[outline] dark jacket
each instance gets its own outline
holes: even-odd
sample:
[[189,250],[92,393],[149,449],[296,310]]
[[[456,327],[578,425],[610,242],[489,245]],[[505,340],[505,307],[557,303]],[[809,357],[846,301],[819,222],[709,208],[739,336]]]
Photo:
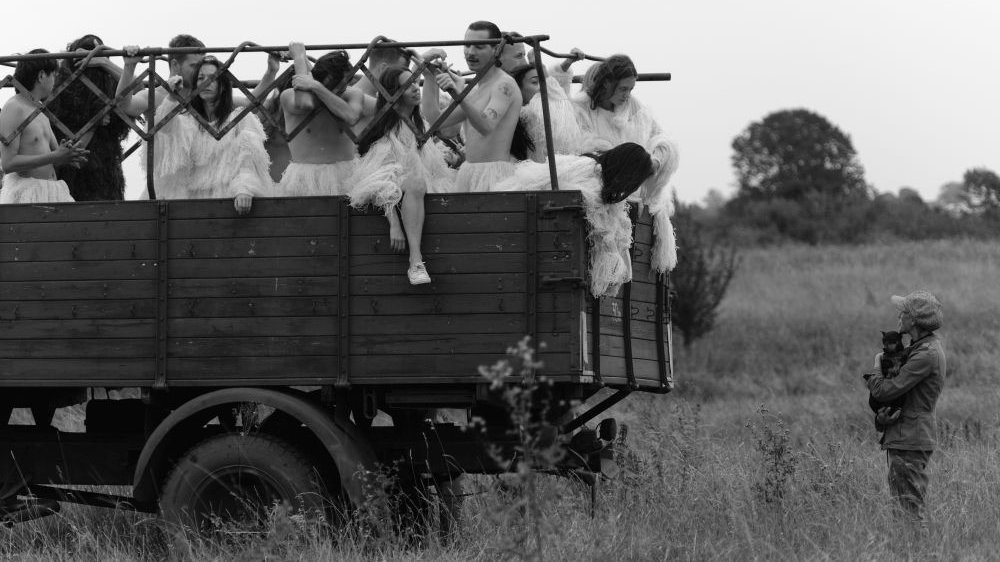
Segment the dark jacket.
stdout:
[[931,451],[935,448],[935,438],[937,431],[934,409],[943,387],[946,373],[946,359],[941,341],[933,334],[929,334],[913,342],[898,375],[888,380],[879,373],[868,378],[867,383],[872,396],[881,402],[886,402],[902,396],[903,400],[901,415],[897,422],[885,428],[882,440],[882,449],[891,449]]

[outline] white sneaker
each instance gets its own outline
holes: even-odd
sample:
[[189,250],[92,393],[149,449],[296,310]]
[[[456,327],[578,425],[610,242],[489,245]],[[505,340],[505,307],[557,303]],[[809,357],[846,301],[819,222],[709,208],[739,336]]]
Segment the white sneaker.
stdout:
[[413,285],[426,284],[431,282],[431,279],[426,269],[424,262],[419,262],[408,269],[407,273],[410,284]]

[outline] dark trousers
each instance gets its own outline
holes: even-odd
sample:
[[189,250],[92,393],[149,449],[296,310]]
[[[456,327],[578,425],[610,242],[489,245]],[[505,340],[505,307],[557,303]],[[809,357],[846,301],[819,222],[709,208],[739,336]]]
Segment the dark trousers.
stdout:
[[906,516],[922,526],[926,524],[925,499],[928,485],[927,466],[932,451],[917,451],[894,449],[886,449],[888,468],[888,481],[890,492]]

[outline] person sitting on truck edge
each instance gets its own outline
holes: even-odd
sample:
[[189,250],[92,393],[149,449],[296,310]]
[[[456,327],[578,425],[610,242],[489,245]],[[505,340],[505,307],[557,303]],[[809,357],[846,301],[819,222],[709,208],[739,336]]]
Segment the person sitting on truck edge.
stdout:
[[284,196],[309,195],[346,195],[350,189],[349,181],[354,169],[357,151],[354,143],[347,133],[361,116],[363,95],[358,89],[348,86],[338,93],[334,92],[352,67],[346,51],[335,51],[322,55],[310,71],[303,43],[292,42],[288,50],[296,68],[292,88],[280,94],[287,134],[293,132],[317,107],[321,108],[312,121],[290,140],[291,161],[280,182],[278,192]]
[[[424,218],[424,195],[427,191],[448,192],[454,180],[454,173],[448,167],[438,146],[430,141],[419,144],[413,130],[404,121],[408,121],[418,133],[423,134],[425,127],[420,111],[420,90],[415,81],[408,83],[413,75],[406,67],[387,68],[381,75],[380,85],[391,96],[406,88],[403,94],[393,105],[358,142],[358,150],[361,155],[351,193],[351,204],[359,208],[371,204],[384,209],[390,224],[390,238],[393,250],[402,251],[409,243],[409,262],[408,277],[411,284],[430,283],[420,248]],[[390,101],[380,93],[378,97],[377,110],[384,108]],[[402,230],[397,215],[397,205],[402,216]]]
[[[17,128],[42,106],[42,101],[49,97],[54,88],[58,65],[54,59],[39,58],[19,61],[14,72],[14,78],[21,86],[18,92],[6,102],[0,114],[0,135],[12,140],[0,144],[0,166],[4,170],[3,188],[0,192],[0,203],[73,202],[66,182],[56,179],[56,167],[68,165],[77,167],[87,159],[88,152],[80,142],[57,142],[49,121],[44,113],[38,113],[19,134],[15,135]],[[43,49],[34,49],[28,54],[43,54],[49,52]]]
[[[252,113],[247,114],[227,133],[218,140],[196,119],[195,114],[218,130],[228,125],[237,114],[234,110],[232,74],[220,71],[222,64],[216,57],[206,56],[196,68],[197,84],[207,84],[192,101],[191,111],[177,115],[157,133],[152,164],[156,194],[163,199],[233,198],[237,214],[248,214],[254,196],[272,195],[273,187],[269,173],[269,158],[264,147],[265,134],[258,118]],[[157,109],[156,121],[161,122],[179,103],[171,95]],[[173,87],[180,87],[180,77],[172,77],[168,83]],[[136,57],[128,57],[125,67],[134,66]],[[126,51],[135,53],[136,47],[125,47]]]
[[[443,123],[443,128],[462,123],[464,132],[466,161],[459,168],[455,190],[459,192],[487,192],[497,183],[513,173],[514,167],[510,153],[511,143],[518,120],[521,105],[521,94],[512,78],[498,66],[496,45],[487,43],[475,43],[464,47],[464,54],[469,67],[480,81]],[[432,123],[440,116],[439,90],[458,92],[456,78],[447,70],[424,80],[422,110]],[[499,39],[501,35],[498,27],[490,22],[478,21],[470,24],[465,34],[465,41]]]
[[[631,95],[638,76],[635,66],[627,55],[617,54],[589,68],[584,78],[583,91],[573,98],[579,123],[584,136],[581,146],[581,152],[605,150],[625,142],[634,142],[644,147],[652,156],[654,175],[644,183],[638,195],[633,195],[630,199],[648,206],[653,219],[658,241],[663,239],[672,228],[669,218],[673,211],[672,198],[667,185],[677,167],[678,155],[676,146],[668,139],[650,111]],[[651,268],[661,272],[674,267],[676,256],[663,245],[653,249]]]
[[[557,178],[561,190],[580,190],[584,198],[585,215],[589,225],[588,241],[594,249],[590,252],[589,277],[591,293],[595,296],[615,296],[621,286],[632,278],[631,258],[629,251],[632,241],[632,226],[625,199],[637,190],[653,173],[651,157],[643,147],[635,143],[626,142],[609,150],[577,156],[571,155],[556,155]],[[515,174],[495,186],[495,191],[531,191],[552,189],[548,163],[524,162],[516,166]],[[670,239],[664,242],[675,252],[671,229]]]
[[[129,124],[114,112],[109,112],[87,133],[81,138],[82,144],[91,152],[87,161],[78,168],[65,166],[57,170],[60,179],[65,180],[75,201],[123,200],[125,191],[125,180],[122,168],[123,153],[122,144],[126,139],[130,130]],[[105,108],[105,102],[81,79],[86,76],[105,96],[114,97],[122,69],[103,56],[96,56],[91,59],[80,78],[69,83],[56,100],[52,110],[54,115],[73,132],[79,131],[97,114]],[[88,52],[103,45],[101,38],[92,34],[87,34],[69,43],[66,48],[67,52],[83,51]],[[62,83],[78,70],[84,59],[63,59],[57,80]],[[57,139],[62,140],[66,135],[55,129]]]

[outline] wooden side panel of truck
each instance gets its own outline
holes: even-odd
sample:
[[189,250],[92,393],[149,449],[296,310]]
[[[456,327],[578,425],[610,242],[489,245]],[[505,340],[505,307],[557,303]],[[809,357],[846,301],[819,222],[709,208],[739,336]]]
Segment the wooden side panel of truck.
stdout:
[[154,201],[1,206],[0,211],[0,387],[142,387],[161,388],[291,385],[377,386],[482,384],[477,367],[500,360],[506,348],[527,334],[542,345],[543,374],[559,383],[594,384],[667,392],[671,386],[669,304],[663,282],[649,277],[649,257],[653,234],[648,215],[637,219],[633,251],[635,280],[616,298],[591,299],[585,287],[587,260],[586,225],[579,192],[429,195],[422,248],[433,283],[412,287],[405,278],[406,256],[391,252],[386,221],[378,212],[351,210],[343,197],[257,199],[249,217],[235,217],[231,201]]

